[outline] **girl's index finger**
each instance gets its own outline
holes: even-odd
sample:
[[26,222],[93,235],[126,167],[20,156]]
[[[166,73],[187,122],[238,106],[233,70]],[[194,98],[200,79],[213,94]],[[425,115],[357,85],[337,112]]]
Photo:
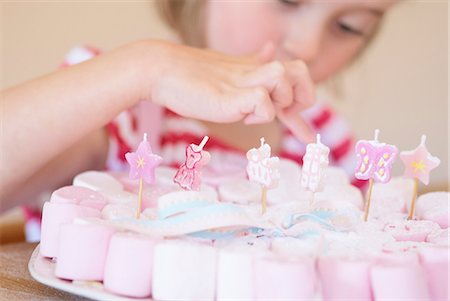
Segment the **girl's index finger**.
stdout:
[[305,144],[315,142],[315,135],[313,131],[309,125],[304,121],[299,112],[292,112],[287,113],[282,110],[277,110],[276,114],[278,119],[290,130],[295,137]]

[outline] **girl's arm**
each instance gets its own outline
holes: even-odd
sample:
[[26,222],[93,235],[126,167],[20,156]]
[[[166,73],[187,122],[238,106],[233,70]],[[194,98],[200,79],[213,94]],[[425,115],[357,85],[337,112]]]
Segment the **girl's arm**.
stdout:
[[247,124],[269,122],[276,116],[289,127],[294,134],[303,141],[314,140],[298,112],[314,103],[314,89],[305,64],[301,61],[262,63],[261,58],[266,54],[242,57],[234,57],[211,51],[192,48],[170,43],[154,41],[143,41],[134,43],[88,61],[29,82],[3,92],[1,102],[3,118],[2,138],[1,181],[0,186],[2,207],[10,207],[19,196],[29,196],[31,192],[37,192],[47,185],[55,185],[69,180],[79,171],[102,166],[107,150],[107,143],[101,128],[122,111],[145,99],[166,107],[183,116],[216,122],[233,122],[243,119]]
[[[142,87],[138,85],[143,82],[143,76],[136,53],[136,46],[127,46],[87,62],[68,68],[9,89],[3,92],[1,101],[2,111],[2,127],[1,190],[2,210],[12,206],[18,199],[23,200],[43,188],[68,182],[78,171],[102,167],[107,150],[107,143],[101,128],[120,112],[130,107],[144,97]],[[151,76],[147,69],[145,77]]]

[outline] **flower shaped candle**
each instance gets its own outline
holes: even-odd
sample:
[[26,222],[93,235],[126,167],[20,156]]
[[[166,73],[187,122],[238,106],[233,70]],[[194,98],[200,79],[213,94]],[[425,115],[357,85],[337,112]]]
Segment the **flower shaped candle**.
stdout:
[[398,152],[397,148],[393,145],[378,142],[379,130],[375,129],[375,139],[370,141],[364,140],[359,140],[355,146],[355,150],[358,160],[357,167],[355,171],[355,178],[362,180],[369,180],[369,187],[367,196],[367,200],[365,208],[365,215],[364,220],[367,221],[370,206],[370,202],[373,183],[374,180],[381,183],[387,183],[390,179],[392,166],[397,156]]
[[261,185],[262,189],[262,213],[264,214],[266,210],[267,189],[275,188],[277,186],[280,179],[279,166],[279,157],[271,157],[271,147],[265,142],[264,138],[260,138],[261,144],[258,149],[254,148],[250,149],[247,153],[248,164],[246,169],[250,181],[253,181]]
[[174,182],[180,185],[184,190],[190,190],[199,191],[201,184],[201,170],[210,160],[210,155],[208,151],[202,151],[209,138],[208,136],[205,136],[199,145],[191,144],[186,147],[186,158],[185,163],[182,164],[178,170],[174,178]]
[[303,158],[302,176],[301,181],[301,185],[304,189],[309,190],[313,192],[321,191],[323,188],[324,173],[327,167],[329,162],[328,157],[330,150],[328,147],[321,143],[320,138],[320,134],[317,134],[317,139],[316,143],[311,143],[307,145],[306,149],[306,153]]
[[139,145],[136,152],[130,152],[125,154],[125,157],[130,166],[129,178],[134,180],[138,179],[140,180],[139,185],[138,206],[136,216],[138,219],[140,216],[142,197],[143,181],[149,184],[153,183],[155,179],[155,168],[162,163],[162,159],[160,156],[153,154],[151,147],[147,140],[147,135],[148,134],[144,133],[143,140]]
[[428,185],[429,183],[430,174],[431,170],[435,169],[440,163],[440,159],[431,155],[427,149],[425,144],[426,140],[426,135],[422,135],[420,145],[413,150],[409,151],[404,151],[400,153],[400,158],[403,162],[405,166],[404,176],[414,179],[414,191],[409,214],[409,219],[413,219],[415,203],[417,196],[417,192],[418,180],[420,180],[423,184]]

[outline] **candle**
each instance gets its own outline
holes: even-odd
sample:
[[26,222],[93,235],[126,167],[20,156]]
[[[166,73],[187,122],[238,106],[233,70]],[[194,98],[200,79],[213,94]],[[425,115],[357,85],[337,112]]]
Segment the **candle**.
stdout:
[[147,135],[148,134],[144,133],[143,139],[139,145],[136,152],[129,152],[125,154],[125,157],[130,166],[129,177],[133,180],[139,179],[139,185],[138,206],[136,216],[139,220],[141,209],[142,199],[143,181],[149,184],[153,183],[155,179],[155,168],[162,163],[162,159],[160,156],[153,154],[151,147],[147,139]]
[[356,145],[355,148],[356,155],[358,160],[355,172],[355,178],[362,180],[369,180],[369,189],[368,189],[364,220],[367,221],[370,207],[370,204],[373,181],[384,183],[390,182],[392,166],[397,156],[398,152],[397,148],[393,145],[378,142],[379,131],[377,128],[375,131],[375,139],[370,141],[366,140],[359,140]]
[[440,163],[440,159],[431,155],[425,145],[426,139],[426,135],[422,135],[421,139],[421,143],[414,150],[408,151],[404,151],[400,153],[400,158],[405,166],[404,176],[414,179],[414,190],[408,219],[413,219],[415,203],[417,197],[417,193],[418,179],[424,184],[428,186],[430,177],[430,172],[437,167]]
[[201,171],[204,166],[210,162],[210,156],[209,152],[203,150],[204,147],[209,139],[209,137],[205,136],[199,145],[191,144],[186,147],[186,158],[185,162],[181,165],[176,174],[174,178],[174,182],[184,189],[189,190],[199,191],[201,186]]
[[279,157],[271,157],[271,148],[269,144],[265,143],[265,138],[260,139],[261,144],[258,149],[254,148],[250,149],[247,153],[248,164],[246,169],[248,174],[249,180],[257,183],[261,185],[262,191],[262,211],[263,215],[266,211],[267,190],[274,188],[277,186],[280,179],[279,166]]
[[321,143],[320,138],[320,134],[317,134],[317,139],[316,143],[311,143],[307,145],[306,149],[306,153],[303,158],[302,176],[301,181],[301,186],[305,189],[310,191],[315,192],[323,190],[324,174],[329,162],[328,157],[330,150],[328,147]]

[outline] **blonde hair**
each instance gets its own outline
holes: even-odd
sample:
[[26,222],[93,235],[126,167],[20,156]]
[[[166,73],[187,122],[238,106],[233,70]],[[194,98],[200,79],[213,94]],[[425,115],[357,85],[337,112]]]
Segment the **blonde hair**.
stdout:
[[200,47],[206,47],[205,23],[205,13],[204,15],[205,0],[157,0],[155,2],[157,11],[165,23],[178,34],[179,34],[183,42],[191,46]]

